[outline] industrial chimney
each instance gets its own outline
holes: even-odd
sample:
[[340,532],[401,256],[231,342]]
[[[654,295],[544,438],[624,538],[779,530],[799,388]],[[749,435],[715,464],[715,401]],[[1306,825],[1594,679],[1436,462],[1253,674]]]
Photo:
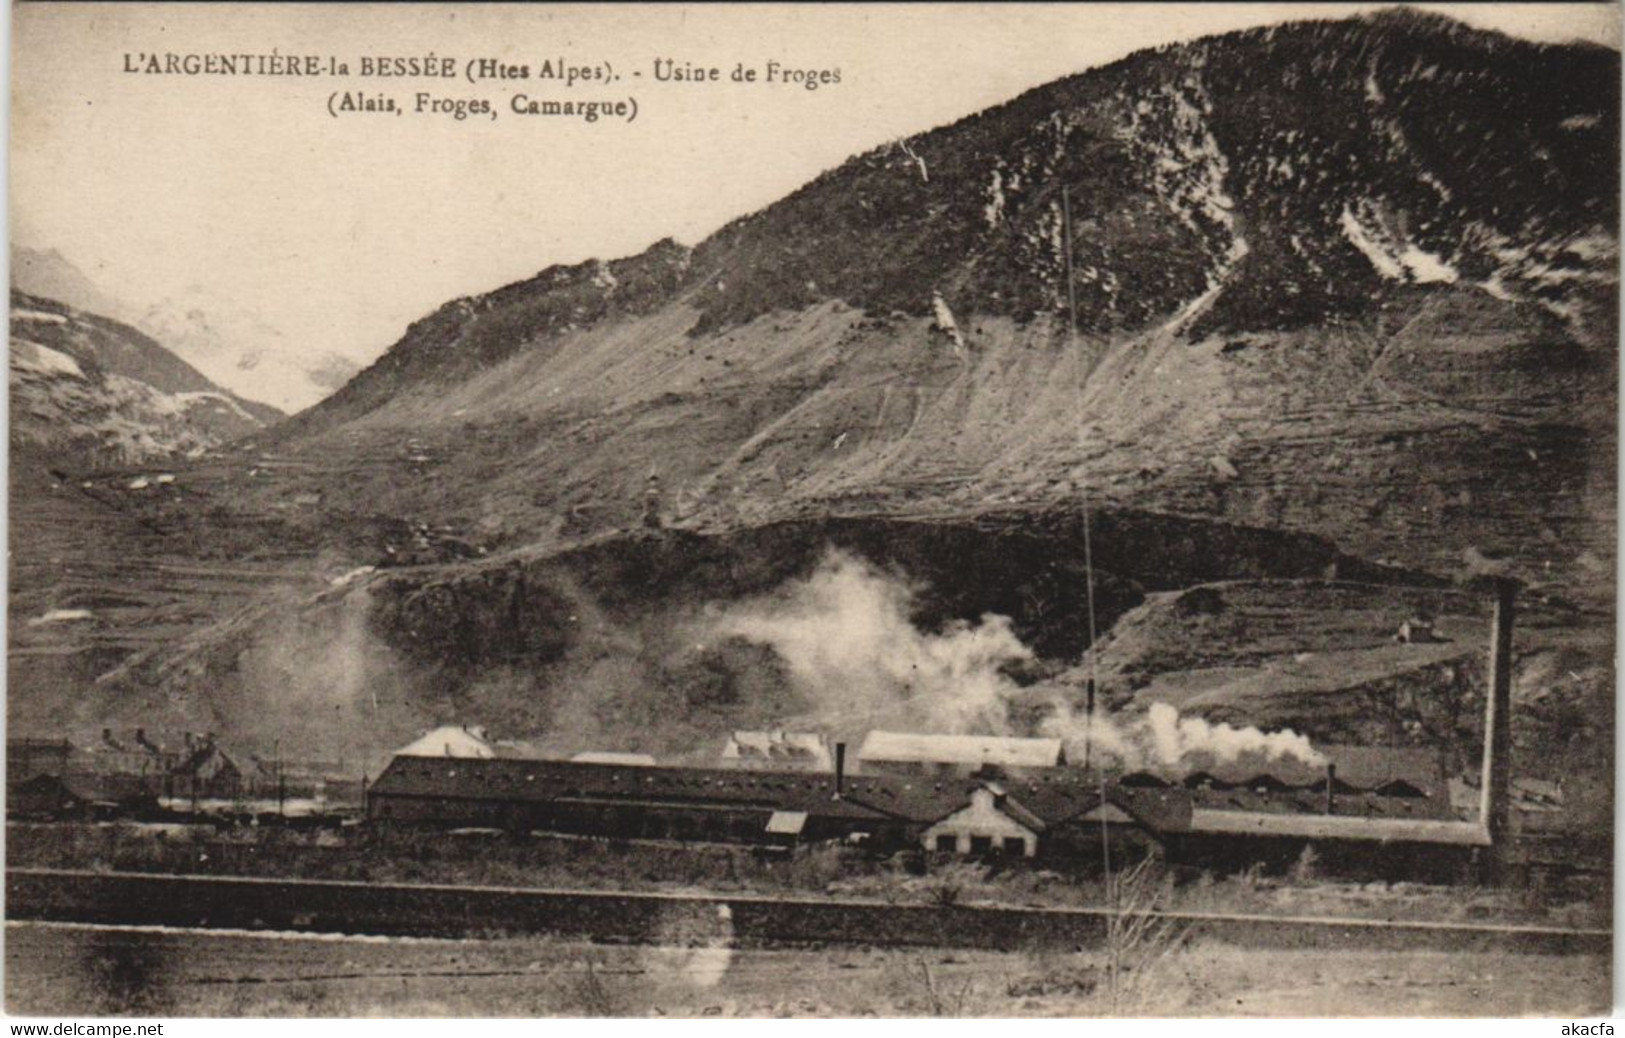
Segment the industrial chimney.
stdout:
[[835,799],[840,799],[844,793],[844,782],[846,747],[845,742],[836,742],[835,747]]
[[1330,815],[1335,814],[1336,800],[1335,790],[1336,778],[1336,767],[1334,763],[1327,762],[1325,773],[1325,799],[1324,804],[1325,814]]
[[1490,665],[1484,731],[1484,756],[1482,765],[1480,819],[1490,840],[1492,861],[1498,860],[1508,831],[1510,807],[1509,788],[1511,737],[1511,703],[1512,641],[1517,583],[1504,579],[1497,582],[1491,641]]

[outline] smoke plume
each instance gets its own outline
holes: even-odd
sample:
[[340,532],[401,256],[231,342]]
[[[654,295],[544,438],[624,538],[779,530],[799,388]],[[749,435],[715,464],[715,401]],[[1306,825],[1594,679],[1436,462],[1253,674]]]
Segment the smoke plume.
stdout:
[[1045,734],[1063,739],[1069,760],[1094,762],[1118,767],[1187,770],[1205,757],[1216,763],[1230,762],[1243,755],[1256,754],[1268,760],[1294,759],[1310,766],[1321,767],[1327,762],[1306,737],[1289,729],[1266,732],[1255,727],[1235,727],[1227,723],[1213,724],[1200,718],[1182,717],[1173,705],[1154,702],[1143,716],[1127,718],[1119,714],[1097,713],[1094,717],[1072,712],[1060,704],[1042,726]]
[[[791,583],[776,596],[725,609],[714,621],[712,635],[739,637],[772,647],[784,661],[814,723],[832,728],[901,727],[928,733],[1017,735],[1007,708],[1020,690],[1004,668],[1033,659],[1033,652],[1016,637],[1009,617],[985,613],[976,624],[956,620],[937,632],[920,631],[911,620],[917,600],[917,589],[850,554],[832,549],[809,578]],[[1317,767],[1325,762],[1306,737],[1289,730],[1269,732],[1181,716],[1176,708],[1159,702],[1141,716],[1077,712],[1063,691],[1055,690],[1039,733],[1064,740],[1068,759],[1128,768],[1182,769],[1203,756],[1221,763],[1252,752],[1271,760],[1293,758]],[[1027,689],[1029,703],[1037,689]]]
[[772,646],[787,664],[792,681],[822,723],[838,726],[908,725],[918,730],[951,733],[1002,731],[1006,728],[1005,701],[1017,686],[1001,671],[1006,665],[1032,659],[1032,652],[1014,635],[1009,618],[985,613],[976,624],[955,620],[936,633],[922,632],[910,620],[916,601],[916,590],[849,553],[832,550],[809,578],[791,584],[775,597],[729,608],[715,622],[716,635],[733,636]]

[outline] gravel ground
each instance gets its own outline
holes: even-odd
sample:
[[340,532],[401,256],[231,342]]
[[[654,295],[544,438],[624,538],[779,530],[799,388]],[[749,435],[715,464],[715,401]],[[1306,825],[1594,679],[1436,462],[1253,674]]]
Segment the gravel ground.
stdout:
[[1096,1016],[1100,1015],[1249,1016],[1524,1016],[1595,1015],[1610,1005],[1610,969],[1606,955],[1546,956],[1495,953],[1295,951],[1249,950],[1205,941],[1173,950],[1111,991],[1100,956],[857,948],[730,950],[717,944],[632,948],[563,940],[416,940],[167,931],[11,922],[6,929],[6,1010],[13,1015],[302,1016]]

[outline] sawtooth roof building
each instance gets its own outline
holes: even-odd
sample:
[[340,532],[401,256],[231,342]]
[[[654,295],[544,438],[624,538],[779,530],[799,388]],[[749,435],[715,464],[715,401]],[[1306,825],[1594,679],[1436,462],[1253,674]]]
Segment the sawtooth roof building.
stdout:
[[[1110,774],[1066,766],[1028,766],[1050,750],[1018,745],[1014,752],[982,754],[985,747],[1046,741],[952,739],[921,744],[886,738],[876,743],[883,763],[918,745],[934,745],[954,752],[945,769],[914,772],[865,769],[860,773],[831,772],[633,765],[573,761],[399,756],[369,790],[368,814],[381,822],[548,831],[614,838],[728,842],[780,846],[822,841],[860,842],[882,849],[1038,858],[1087,864],[1099,855],[1103,834],[1122,852],[1220,864],[1270,857],[1291,861],[1306,843],[1380,848],[1390,856],[1425,847],[1436,864],[1439,846],[1469,848],[1482,844],[1477,823],[1457,818],[1436,759],[1424,752],[1325,747],[1330,769],[1284,760],[1237,760],[1181,776],[1146,771]],[[991,757],[1002,763],[970,774],[968,764]]]

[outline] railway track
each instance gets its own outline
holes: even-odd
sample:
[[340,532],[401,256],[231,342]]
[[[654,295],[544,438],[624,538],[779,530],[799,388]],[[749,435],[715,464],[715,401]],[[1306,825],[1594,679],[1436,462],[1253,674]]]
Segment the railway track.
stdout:
[[[902,945],[996,949],[1096,947],[1105,941],[1110,913],[1106,910],[977,905],[893,904],[884,901],[402,884],[25,869],[6,871],[7,919],[200,928],[435,937],[554,934],[636,944],[724,939],[742,946],[805,944]],[[1534,954],[1606,953],[1612,945],[1612,930],[1518,925],[1175,912],[1158,914],[1190,934],[1246,947],[1375,950],[1507,951]]]

